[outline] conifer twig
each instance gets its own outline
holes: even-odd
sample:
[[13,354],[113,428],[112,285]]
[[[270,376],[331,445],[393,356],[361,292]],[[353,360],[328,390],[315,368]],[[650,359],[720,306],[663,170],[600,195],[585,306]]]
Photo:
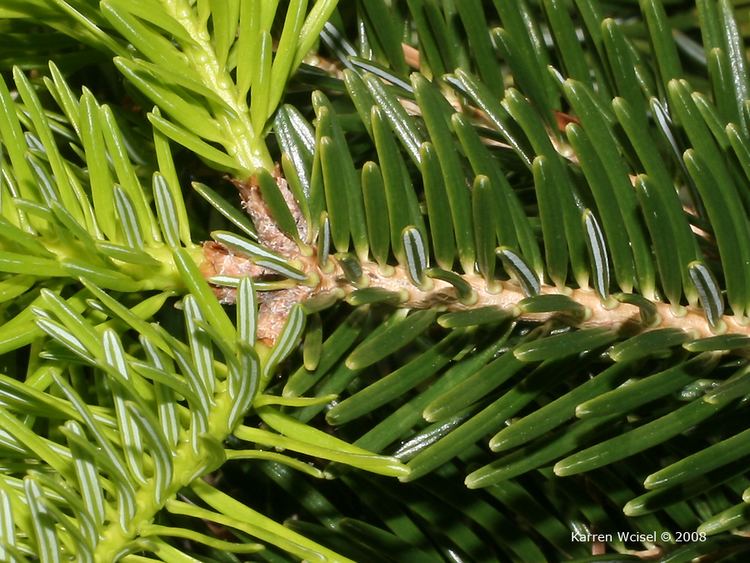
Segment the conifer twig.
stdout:
[[[238,182],[244,205],[259,230],[259,242],[280,254],[306,274],[310,283],[263,294],[259,318],[259,338],[273,344],[293,305],[321,295],[333,295],[342,300],[358,289],[379,288],[400,296],[400,307],[411,309],[435,308],[447,312],[466,311],[483,307],[493,307],[510,312],[518,320],[541,323],[556,318],[576,328],[608,328],[630,334],[659,329],[678,328],[689,333],[693,339],[729,334],[750,335],[750,324],[733,315],[724,315],[715,327],[711,326],[701,308],[689,306],[675,307],[668,303],[653,301],[656,314],[650,323],[644,324],[639,306],[614,300],[604,302],[592,288],[562,288],[541,284],[540,294],[563,294],[582,306],[585,312],[582,317],[564,316],[557,312],[523,313],[518,304],[528,296],[514,280],[497,280],[491,289],[482,276],[474,273],[465,273],[460,276],[473,289],[474,297],[470,303],[460,299],[454,286],[442,280],[432,279],[423,289],[413,284],[403,266],[395,266],[385,274],[376,262],[362,262],[362,279],[355,283],[347,278],[339,260],[332,255],[325,270],[319,266],[315,253],[308,255],[300,251],[300,247],[278,229],[262,199],[253,178],[246,182]],[[220,275],[262,277],[270,274],[248,258],[234,253],[219,243],[209,242],[204,245],[203,273],[208,278]],[[286,183],[276,170],[276,180],[303,236],[307,228]],[[217,295],[226,303],[234,302],[234,290],[230,288],[216,288]]]

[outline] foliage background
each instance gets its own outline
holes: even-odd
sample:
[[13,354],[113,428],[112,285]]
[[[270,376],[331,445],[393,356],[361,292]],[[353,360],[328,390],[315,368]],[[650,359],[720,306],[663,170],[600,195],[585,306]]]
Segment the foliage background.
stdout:
[[[136,0],[0,0],[0,170],[0,464],[0,559],[10,561],[398,561],[685,560],[740,560],[748,547],[747,313],[750,306],[750,140],[746,51],[748,5],[741,1],[450,0],[280,1]],[[571,537],[619,531],[656,535],[631,541],[573,541]]]

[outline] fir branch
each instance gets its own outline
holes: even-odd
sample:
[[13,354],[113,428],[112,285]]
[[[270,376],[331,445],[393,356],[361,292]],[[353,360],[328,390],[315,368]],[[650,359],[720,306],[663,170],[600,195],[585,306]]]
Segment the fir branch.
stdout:
[[[407,309],[430,309],[446,312],[468,311],[490,307],[506,313],[518,320],[542,323],[554,317],[570,326],[583,329],[600,327],[630,335],[645,331],[675,328],[685,331],[691,339],[708,338],[719,335],[750,335],[750,329],[746,321],[733,315],[725,315],[709,320],[704,309],[688,306],[674,306],[668,303],[650,301],[637,305],[612,298],[603,300],[600,294],[589,288],[560,288],[543,284],[535,288],[535,294],[565,296],[583,308],[571,316],[563,311],[529,312],[523,306],[534,298],[528,290],[516,281],[493,280],[491,284],[480,274],[454,274],[459,278],[452,283],[439,279],[429,279],[420,286],[416,284],[407,267],[399,265],[383,268],[376,263],[368,261],[358,262],[362,273],[354,280],[338,258],[330,256],[325,265],[321,265],[314,251],[302,250],[278,228],[251,181],[243,190],[246,205],[260,231],[259,240],[301,270],[307,278],[305,284],[275,292],[263,300],[259,325],[260,338],[273,344],[293,305],[319,300],[329,303],[351,300],[358,291],[369,289],[383,291],[382,299]],[[208,280],[222,275],[229,279],[247,276],[261,280],[269,271],[256,265],[252,258],[240,255],[217,243],[205,243],[202,271]],[[276,178],[292,209],[297,208],[283,178]],[[234,302],[233,290],[217,289],[223,302]],[[469,295],[463,294],[459,287],[468,289]],[[297,220],[303,221],[297,209]]]

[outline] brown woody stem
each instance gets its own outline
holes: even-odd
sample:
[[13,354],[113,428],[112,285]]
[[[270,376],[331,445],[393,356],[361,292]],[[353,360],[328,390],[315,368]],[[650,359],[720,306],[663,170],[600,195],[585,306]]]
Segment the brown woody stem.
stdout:
[[[266,303],[277,303],[267,309],[265,317],[262,310],[260,324],[264,326],[265,338],[273,340],[291,306],[314,297],[332,293],[343,300],[354,291],[367,287],[383,289],[401,296],[401,307],[413,309],[437,308],[446,312],[465,311],[482,307],[493,307],[512,312],[517,319],[534,322],[543,322],[556,317],[558,313],[522,313],[518,306],[526,296],[519,285],[512,281],[496,281],[493,288],[489,289],[483,277],[475,274],[465,274],[460,277],[473,288],[476,298],[469,304],[461,301],[453,285],[440,280],[431,280],[431,287],[422,289],[412,283],[402,266],[394,266],[390,275],[384,275],[378,265],[370,262],[362,264],[363,276],[357,285],[347,279],[340,264],[331,256],[325,272],[318,265],[315,257],[300,255],[288,258],[309,275],[308,279],[318,281],[314,286],[301,286],[292,290],[282,290],[267,299]],[[700,308],[682,307],[676,311],[669,303],[653,302],[656,312],[655,320],[647,326],[642,321],[640,308],[636,305],[614,301],[606,304],[592,289],[563,289],[542,285],[541,294],[563,294],[583,306],[586,312],[581,321],[574,322],[567,316],[563,320],[579,328],[607,327],[613,330],[635,332],[667,328],[677,328],[687,331],[695,338],[702,338],[728,333],[750,335],[750,326],[740,323],[735,316],[725,315],[716,328],[712,328]],[[224,255],[224,267],[233,273],[250,272],[254,266],[247,258],[229,253]]]
[[[245,207],[259,230],[259,242],[274,250],[307,274],[308,282],[291,288],[262,293],[258,329],[258,337],[271,345],[282,328],[288,314],[294,305],[327,294],[343,300],[355,291],[366,287],[382,289],[400,295],[400,307],[415,309],[437,308],[446,312],[465,311],[482,307],[494,307],[511,312],[519,321],[544,322],[561,315],[555,312],[525,314],[518,305],[526,296],[518,283],[496,280],[489,288],[483,277],[472,273],[460,276],[473,290],[474,298],[469,301],[460,299],[454,286],[442,280],[432,279],[422,288],[415,286],[402,266],[393,266],[387,274],[374,262],[362,262],[362,278],[354,283],[347,278],[339,261],[331,255],[325,268],[320,267],[314,252],[308,247],[303,250],[278,229],[262,199],[256,181],[252,178],[245,182],[237,182]],[[583,288],[573,289],[542,285],[541,294],[563,294],[585,308],[583,318],[559,317],[568,324],[580,328],[604,327],[633,333],[666,328],[677,328],[687,331],[694,338],[704,338],[722,334],[750,335],[750,324],[743,319],[728,314],[712,328],[701,308],[676,306],[661,302],[652,302],[656,314],[647,325],[643,320],[639,306],[610,299],[605,303],[593,289]],[[217,243],[205,243],[203,271],[207,278],[218,275],[262,277],[266,273],[246,257],[239,255]],[[308,232],[288,186],[276,169],[277,182],[297,222],[302,240]],[[217,295],[225,302],[233,302],[233,289],[216,288]]]

